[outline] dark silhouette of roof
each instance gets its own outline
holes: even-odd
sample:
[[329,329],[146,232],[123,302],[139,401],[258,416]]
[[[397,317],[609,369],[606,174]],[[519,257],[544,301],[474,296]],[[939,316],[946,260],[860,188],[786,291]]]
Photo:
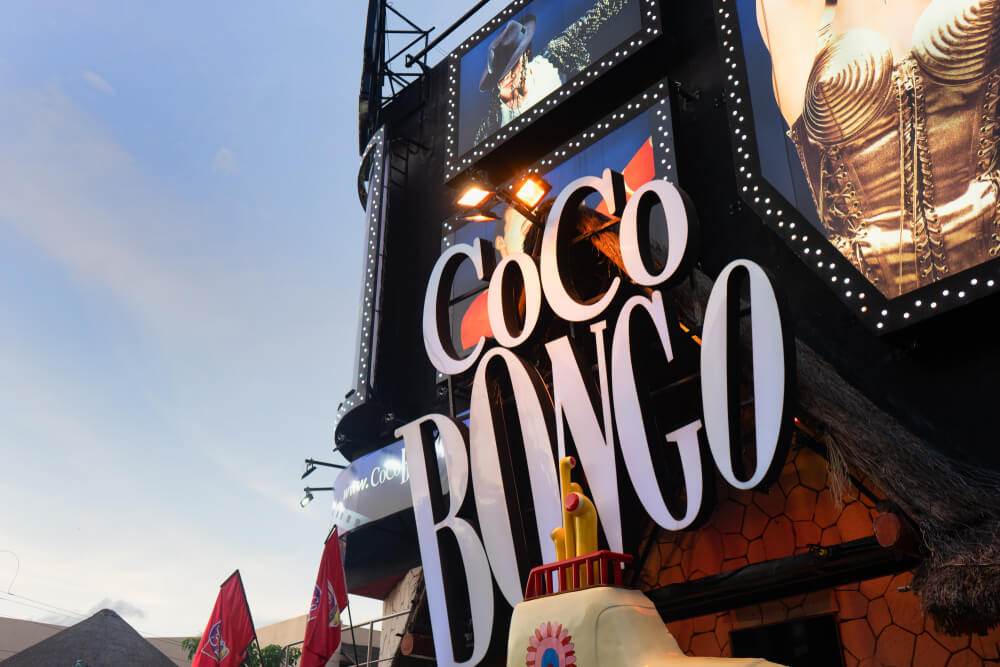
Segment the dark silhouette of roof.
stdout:
[[78,664],[87,667],[176,667],[175,663],[140,635],[114,611],[105,608],[90,617],[2,661],[3,667],[73,667]]

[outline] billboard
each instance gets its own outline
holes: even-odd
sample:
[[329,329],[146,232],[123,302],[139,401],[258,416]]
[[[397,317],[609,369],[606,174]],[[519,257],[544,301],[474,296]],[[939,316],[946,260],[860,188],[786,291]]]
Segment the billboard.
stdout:
[[[666,83],[660,83],[653,87],[530,167],[552,185],[553,194],[580,176],[599,174],[606,166],[622,173],[629,193],[653,178],[664,178],[676,182],[669,102],[666,96]],[[501,203],[492,209],[498,220],[487,222],[465,222],[459,217],[445,222],[442,251],[456,243],[472,243],[477,237],[489,241],[497,250],[498,260],[513,252],[526,251],[532,255],[541,237],[529,221],[512,208]],[[492,337],[487,314],[487,284],[478,280],[471,265],[464,262],[458,269],[453,282],[450,318],[452,340],[460,353],[470,352],[481,336]],[[595,193],[587,201],[598,213],[607,214],[606,206]],[[666,241],[660,240],[659,247],[665,247]]]
[[[999,16],[993,4],[982,0],[951,2],[870,3],[862,9],[830,2],[790,3],[777,0],[720,1],[719,27],[730,83],[728,94],[744,196],[807,262],[840,288],[840,295],[879,330],[892,329],[992,290],[996,268],[983,266],[1000,254],[1000,170],[997,163],[1000,68],[994,55],[1000,47]],[[778,197],[796,210],[779,214]],[[754,156],[756,168],[745,161]]]
[[[342,536],[355,529],[412,507],[412,500],[409,483],[409,469],[402,441],[398,441],[356,459],[340,472],[334,484],[332,510],[333,524],[339,528]],[[437,447],[438,466],[442,481],[447,485],[447,473],[444,463],[442,450]]]
[[519,0],[505,9],[450,56],[449,91],[450,96],[447,176],[451,177],[573,92],[636,50],[659,31],[653,0]]

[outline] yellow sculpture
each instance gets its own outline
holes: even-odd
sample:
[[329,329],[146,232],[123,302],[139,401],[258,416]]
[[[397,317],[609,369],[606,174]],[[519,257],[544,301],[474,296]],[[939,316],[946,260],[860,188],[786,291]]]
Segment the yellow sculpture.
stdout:
[[[579,664],[594,667],[682,667],[726,665],[730,667],[781,667],[765,660],[742,658],[697,658],[684,655],[650,600],[639,591],[622,586],[622,573],[631,556],[598,550],[597,531],[598,519],[594,504],[583,495],[581,485],[571,482],[570,475],[577,462],[571,456],[559,461],[560,488],[563,505],[563,524],[550,532],[559,562],[536,567],[530,575],[524,601],[515,606],[508,641],[507,667],[574,667]],[[558,592],[553,581],[553,575],[558,581]]]
[[[587,555],[598,551],[597,531],[598,519],[594,504],[583,494],[581,485],[571,481],[571,470],[577,465],[574,457],[563,457],[559,464],[561,494],[563,506],[563,526],[554,528],[549,535],[554,543],[558,561],[565,560]],[[597,563],[587,570],[587,582],[580,582],[585,585],[593,585],[597,579]],[[568,572],[562,578],[561,590],[571,590],[574,586]]]

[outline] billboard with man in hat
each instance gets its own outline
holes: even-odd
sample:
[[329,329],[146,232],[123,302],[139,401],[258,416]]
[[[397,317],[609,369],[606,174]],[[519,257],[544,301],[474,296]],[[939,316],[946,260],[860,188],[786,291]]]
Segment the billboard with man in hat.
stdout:
[[461,68],[458,152],[463,153],[482,141],[546,98],[576,74],[589,66],[637,30],[641,24],[638,0],[536,0],[526,4],[485,39],[461,57]]

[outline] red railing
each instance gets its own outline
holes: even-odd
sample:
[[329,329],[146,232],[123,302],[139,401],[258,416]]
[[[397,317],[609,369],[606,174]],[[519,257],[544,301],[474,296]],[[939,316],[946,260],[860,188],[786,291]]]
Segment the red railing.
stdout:
[[[631,555],[608,551],[598,551],[590,554],[537,567],[530,572],[525,595],[526,600],[556,593],[602,585],[622,586],[622,574],[625,566],[634,559]],[[560,585],[556,591],[555,576],[558,571]]]

